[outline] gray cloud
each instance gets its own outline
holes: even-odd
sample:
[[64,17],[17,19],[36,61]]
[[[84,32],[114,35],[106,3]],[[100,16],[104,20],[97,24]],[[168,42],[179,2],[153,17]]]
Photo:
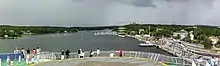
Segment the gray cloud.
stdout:
[[24,25],[47,25],[70,26],[90,26],[109,25],[113,25],[126,24],[131,23],[128,21],[137,21],[140,23],[170,24],[174,23],[179,24],[203,24],[216,25],[220,25],[220,19],[217,17],[220,17],[220,1],[218,0],[0,0],[0,22],[1,24]]
[[154,7],[155,9],[156,5],[154,5],[152,0],[135,0],[135,2],[133,4],[138,7]]

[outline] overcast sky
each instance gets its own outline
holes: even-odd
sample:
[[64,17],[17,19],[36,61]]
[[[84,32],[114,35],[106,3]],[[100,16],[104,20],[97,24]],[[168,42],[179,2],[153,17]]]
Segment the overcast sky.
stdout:
[[138,23],[155,24],[191,24],[220,25],[220,0],[0,0],[0,24],[15,25],[45,25],[68,26],[90,26],[111,25],[129,24],[132,21],[138,21]]

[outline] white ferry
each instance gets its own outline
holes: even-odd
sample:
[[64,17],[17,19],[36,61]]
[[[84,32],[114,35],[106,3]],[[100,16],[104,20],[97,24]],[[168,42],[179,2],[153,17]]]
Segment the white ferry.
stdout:
[[141,47],[151,47],[156,46],[154,44],[147,42],[146,43],[142,43],[138,45]]
[[124,35],[117,35],[120,37],[127,37]]

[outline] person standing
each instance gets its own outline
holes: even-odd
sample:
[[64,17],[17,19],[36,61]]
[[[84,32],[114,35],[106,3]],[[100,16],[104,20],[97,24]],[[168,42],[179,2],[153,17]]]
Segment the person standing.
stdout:
[[80,55],[80,58],[84,58],[85,53],[82,52]]
[[17,53],[17,49],[14,49],[14,53]]
[[34,63],[36,58],[36,49],[33,49],[31,53],[32,57],[31,55],[31,59],[32,63]]
[[119,51],[119,57],[123,57],[122,56],[123,53],[121,49]]
[[36,52],[36,59],[38,63],[40,59],[41,49],[40,47],[37,47]]
[[216,65],[220,65],[219,62],[219,61],[218,57],[215,58],[216,64]]
[[215,61],[214,57],[212,57],[209,62],[211,66],[215,66],[216,61]]
[[65,52],[63,49],[61,52],[61,60],[64,60],[65,56],[64,58]]
[[69,49],[68,51],[67,49],[65,53],[66,54],[66,58],[67,60],[70,56],[69,52],[70,53]]
[[33,55],[36,55],[36,49],[33,49],[32,52]]
[[90,56],[88,57],[92,57],[94,54],[93,50],[91,48],[90,52]]
[[112,51],[110,54],[110,57],[114,57],[114,53]]
[[78,57],[79,59],[82,52],[82,49],[80,49],[76,52],[78,53]]
[[96,53],[97,53],[97,57],[101,56],[100,55],[100,51],[98,47]]
[[42,53],[41,52],[41,48],[39,47],[37,47],[36,52],[38,54]]
[[26,50],[27,54],[30,54],[30,49],[29,48]]
[[21,58],[24,59],[26,55],[25,50],[23,47],[21,50]]
[[7,56],[6,63],[7,66],[10,66],[11,65],[10,61],[11,63],[10,58],[10,56]]

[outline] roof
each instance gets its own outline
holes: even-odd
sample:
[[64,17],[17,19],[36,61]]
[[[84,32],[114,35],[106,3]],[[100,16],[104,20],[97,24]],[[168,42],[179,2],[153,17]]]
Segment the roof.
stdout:
[[183,29],[183,30],[175,32],[176,33],[189,33]]

